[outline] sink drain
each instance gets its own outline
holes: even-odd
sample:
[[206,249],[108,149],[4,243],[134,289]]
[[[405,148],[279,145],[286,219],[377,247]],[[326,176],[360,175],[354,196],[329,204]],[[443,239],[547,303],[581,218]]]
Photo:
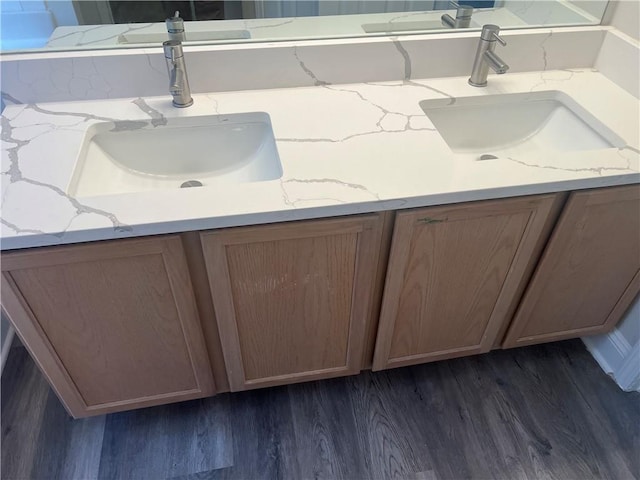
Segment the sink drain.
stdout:
[[180,188],[184,188],[195,187],[203,186],[203,185],[200,181],[194,180],[190,180],[185,182],[180,185]]
[[498,159],[498,157],[494,155],[490,154],[483,154],[477,159],[482,161],[485,160],[489,160]]

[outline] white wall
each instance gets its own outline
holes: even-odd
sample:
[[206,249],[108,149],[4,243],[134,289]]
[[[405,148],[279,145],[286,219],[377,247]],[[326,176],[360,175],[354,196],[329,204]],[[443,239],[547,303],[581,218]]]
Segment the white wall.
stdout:
[[636,40],[640,40],[640,0],[611,0],[610,6],[605,16],[605,23],[614,26],[618,29]]

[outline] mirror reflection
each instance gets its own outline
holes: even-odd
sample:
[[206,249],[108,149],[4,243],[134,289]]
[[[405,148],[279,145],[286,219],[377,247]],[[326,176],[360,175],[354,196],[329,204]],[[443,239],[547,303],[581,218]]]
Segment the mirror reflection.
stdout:
[[90,0],[1,0],[0,5],[0,48],[3,52],[18,51],[43,51],[158,46],[170,37],[170,30],[177,25],[183,29],[182,41],[187,44],[228,43],[413,34],[432,32],[445,32],[457,29],[479,29],[483,24],[494,23],[505,29],[547,26],[599,25],[607,3],[605,0],[300,0],[212,0],[208,1]]

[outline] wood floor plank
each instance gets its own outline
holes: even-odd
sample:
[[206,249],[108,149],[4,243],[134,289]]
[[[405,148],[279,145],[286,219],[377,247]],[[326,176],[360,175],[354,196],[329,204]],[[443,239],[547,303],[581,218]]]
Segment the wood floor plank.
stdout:
[[495,440],[496,448],[505,464],[501,466],[503,478],[555,478],[552,474],[550,477],[542,467],[542,460],[550,453],[550,441],[545,430],[539,426],[531,416],[530,407],[520,397],[519,387],[515,384],[515,392],[510,391],[511,385],[508,380],[517,367],[512,360],[500,364],[499,359],[503,352],[498,352],[498,355],[480,356],[460,367],[467,369],[471,368],[472,374],[466,377],[469,382],[461,382],[460,385],[470,384],[475,375],[476,382],[464,395],[481,392],[477,399],[482,411],[487,419],[485,432],[487,437]]
[[608,445],[600,445],[596,435],[588,428],[575,391],[571,388],[571,380],[559,366],[559,357],[552,347],[543,345],[528,349],[525,355],[518,351],[508,354],[495,355],[491,364],[500,389],[498,394],[502,403],[510,406],[512,411],[506,421],[517,428],[517,438],[528,454],[534,477],[565,478],[576,476],[580,478],[610,478],[609,473],[599,458]]
[[348,383],[351,394],[357,431],[361,443],[365,448],[373,478],[385,479],[390,478],[406,478],[423,469],[423,464],[418,461],[420,445],[414,444],[406,433],[406,425],[398,422],[395,413],[406,414],[398,411],[397,405],[393,403],[387,394],[391,386],[390,377],[393,373],[386,372],[363,372],[358,376],[345,379]]
[[230,415],[233,437],[233,446],[234,458],[233,467],[217,473],[222,479],[250,479],[254,480],[265,479],[272,480],[301,478],[298,461],[294,427],[288,389],[287,386],[233,393],[231,402]]
[[114,414],[107,416],[99,474],[100,479],[147,479],[154,480],[227,467],[233,463],[233,456],[227,395],[208,399],[198,400]]
[[50,389],[46,381],[29,356],[24,347],[16,347],[11,349],[2,375],[1,390],[1,426],[2,430],[1,443],[2,447],[1,460],[1,479],[25,479],[30,478],[34,462],[38,455],[43,454],[40,450],[43,446],[38,444],[37,440],[40,430]]
[[141,409],[107,416],[99,473],[99,479],[136,479],[140,480],[158,478],[163,474],[164,464],[167,453],[166,440],[162,433],[162,419],[158,415],[158,409]]
[[607,466],[612,478],[640,478],[640,416],[640,396],[637,392],[623,394],[613,380],[600,369],[585,349],[575,344],[561,346],[557,345],[548,347],[555,349],[567,377],[581,401],[575,404],[582,410],[586,424],[602,447],[603,456],[598,456]]
[[431,471],[417,472],[408,478],[408,480],[437,480],[438,478],[434,471],[430,470]]
[[105,423],[105,415],[84,419],[75,420],[67,414],[54,393],[50,391],[44,412],[36,443],[38,452],[34,461],[30,479],[37,479],[66,478],[93,480],[97,479],[100,462]]
[[[428,368],[417,369],[414,373],[418,390],[423,398],[428,398],[436,391],[442,390],[443,399],[439,403],[445,408],[439,408],[430,428],[435,429],[435,433],[445,425],[447,429],[441,435],[448,435],[449,442],[443,446],[444,450],[438,457],[434,470],[442,477],[451,478],[469,477],[498,479],[502,478],[515,479],[528,478],[517,455],[496,455],[500,450],[498,445],[501,439],[490,434],[490,424],[492,419],[483,408],[482,402],[491,392],[491,385],[477,381],[485,378],[487,373],[481,360],[484,356],[477,356],[472,358],[434,364]],[[450,448],[456,444],[458,448]],[[443,390],[441,385],[447,385]],[[452,468],[457,464],[457,469]]]
[[210,470],[187,475],[182,475],[180,476],[167,478],[166,480],[223,480],[232,476],[233,467],[229,467],[227,468]]
[[63,464],[59,478],[64,479],[76,479],[93,480],[98,478],[106,417],[105,415],[79,420],[73,420],[69,417],[66,418],[71,427],[67,437],[68,445],[67,455]]
[[474,398],[472,402],[467,402],[470,417],[478,423],[477,430],[481,436],[481,453],[475,457],[476,462],[485,462],[484,471],[491,471],[491,478],[519,479],[538,478],[535,468],[529,459],[529,448],[521,442],[523,432],[514,417],[517,413],[517,408],[500,393],[499,385],[503,382],[492,373],[490,356],[481,355],[468,359],[449,362],[447,366],[456,379],[463,398]]
[[354,413],[349,391],[343,379],[334,379],[322,382],[313,382],[289,386],[296,440],[297,454],[300,466],[300,474],[302,478],[355,479],[372,478],[364,453],[366,452],[356,431]]
[[[196,401],[191,406],[187,403],[178,403],[167,406],[165,423],[168,449],[166,468],[163,473],[167,476],[186,473],[193,473],[232,466],[234,460],[233,451],[233,444],[229,408],[229,394],[220,396]],[[185,424],[193,427],[185,429]]]
[[[400,412],[412,412],[406,415],[408,428],[412,435],[412,443],[421,445],[431,456],[429,463],[422,465],[422,470],[432,470],[438,478],[448,479],[471,478],[475,472],[471,468],[470,462],[476,456],[480,456],[478,440],[467,412],[465,402],[461,401],[458,385],[448,368],[448,364],[439,362],[406,369],[397,369],[394,374],[401,379],[406,378],[398,390],[404,393],[396,397]],[[485,468],[477,471],[478,478],[489,477]],[[398,378],[394,378],[394,385],[398,383]]]
[[588,417],[583,410],[581,402],[570,401],[578,398],[571,379],[562,368],[558,368],[560,357],[557,350],[549,346],[540,346],[532,349],[525,357],[521,352],[514,352],[514,361],[522,367],[522,371],[513,376],[512,384],[518,376],[526,375],[531,380],[517,390],[521,396],[520,401],[530,416],[526,417],[536,424],[538,429],[544,432],[548,442],[542,458],[547,470],[555,472],[559,478],[565,478],[570,475],[576,475],[584,479],[612,478],[599,456],[609,445],[600,443],[599,434],[588,429]]

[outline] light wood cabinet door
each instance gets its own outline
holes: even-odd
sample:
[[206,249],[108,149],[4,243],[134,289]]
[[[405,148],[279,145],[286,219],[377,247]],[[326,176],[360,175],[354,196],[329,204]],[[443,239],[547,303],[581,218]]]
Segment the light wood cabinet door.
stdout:
[[538,196],[417,209],[398,213],[396,217],[372,370],[377,370],[490,351],[502,326],[510,318],[560,208],[561,197],[554,195]]
[[553,233],[505,339],[503,347],[511,347],[526,345],[606,332],[615,326],[640,290],[640,185],[576,192],[572,194]]
[[214,306],[231,390],[235,391],[359,373],[361,369],[366,327],[369,320],[376,267],[381,237],[382,214],[356,217],[237,228],[202,233],[201,237]]
[[215,391],[180,237],[167,236],[143,239],[113,241],[28,250],[2,255],[2,306],[28,349],[71,414],[80,417],[207,396]]

